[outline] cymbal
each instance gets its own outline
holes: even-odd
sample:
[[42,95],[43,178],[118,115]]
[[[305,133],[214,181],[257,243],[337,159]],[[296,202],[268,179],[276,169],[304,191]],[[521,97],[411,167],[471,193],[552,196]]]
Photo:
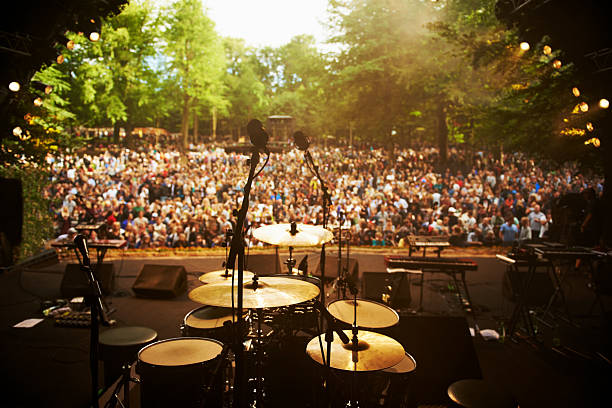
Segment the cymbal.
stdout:
[[[405,355],[404,347],[398,342],[392,338],[375,332],[359,330],[357,334],[358,340],[357,352],[352,351],[352,340],[347,344],[343,344],[338,336],[334,334],[334,339],[331,345],[331,361],[330,366],[333,368],[348,371],[370,371],[383,370],[393,366],[401,362]],[[321,350],[319,343],[319,336],[321,339],[325,355],[327,355],[327,344],[324,339],[325,333],[310,340],[306,348],[306,352],[313,360],[322,365]],[[349,339],[353,339],[351,330],[344,330]],[[355,360],[353,354],[356,352]]]
[[273,245],[297,247],[302,246],[316,246],[327,242],[333,239],[333,233],[330,231],[320,226],[304,224],[297,224],[297,233],[294,235],[291,234],[291,224],[272,224],[259,227],[253,231],[253,236],[260,241]]
[[[385,305],[370,300],[362,299],[357,299],[357,326],[361,328],[383,328],[393,326],[399,322],[399,317],[396,311]],[[332,302],[326,307],[332,316],[341,321],[348,324],[354,324],[355,304],[353,299],[340,299]]]
[[[215,271],[205,273],[198,278],[203,283],[208,284],[227,281],[231,282],[232,276],[232,272],[228,271],[227,277],[225,274],[226,271],[224,269]],[[244,281],[253,279],[254,273],[249,271],[243,271],[243,277]],[[236,278],[237,276],[237,270],[236,272]]]
[[[258,279],[257,286],[252,282],[244,283],[243,290],[243,307],[248,309],[255,308],[267,308],[285,306],[301,303],[312,299],[319,295],[319,287],[312,283],[300,279],[281,277],[263,277]],[[196,288],[189,292],[189,298],[196,302],[209,305],[223,307],[232,307],[231,285],[231,281],[207,284]],[[237,305],[237,288],[234,284],[234,304]]]

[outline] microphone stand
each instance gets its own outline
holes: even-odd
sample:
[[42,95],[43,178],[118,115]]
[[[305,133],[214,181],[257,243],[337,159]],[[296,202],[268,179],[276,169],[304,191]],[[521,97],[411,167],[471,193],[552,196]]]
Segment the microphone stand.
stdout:
[[[320,182],[322,194],[323,214],[323,228],[327,228],[328,216],[328,206],[331,205],[331,197],[323,179],[320,174],[319,168],[315,163],[309,151],[305,149],[305,159],[311,170]],[[329,383],[331,368],[331,345],[333,341],[333,320],[328,318],[326,328],[325,341],[327,345],[327,360],[323,358],[325,365],[324,375],[325,385],[325,392],[326,402],[329,403]],[[327,316],[324,312],[327,312],[325,305],[325,290],[324,286],[325,278],[326,252],[326,245],[324,242],[321,247],[320,266],[321,275],[320,288],[320,303],[322,306],[321,311],[326,310],[321,314]],[[342,340],[344,340],[341,335]]]
[[[90,305],[90,317],[91,321],[90,334],[90,362],[91,384],[91,396],[93,408],[99,408],[98,397],[98,359],[99,337],[99,321],[105,326],[110,326],[110,322],[104,311],[102,299],[102,295],[99,283],[94,274],[91,266],[85,239],[82,235],[78,235],[74,240],[75,246],[75,252],[79,261],[81,270],[87,274],[89,280],[90,294],[86,297],[87,301]],[[81,251],[82,259],[77,255]]]
[[[234,269],[236,260],[238,257],[237,292],[237,321],[234,326],[232,347],[235,357],[235,369],[236,371],[233,406],[240,408],[246,405],[245,370],[245,361],[243,341],[244,326],[245,324],[243,312],[243,283],[245,250],[244,233],[243,229],[248,209],[251,186],[255,175],[255,170],[260,158],[258,147],[253,147],[250,162],[250,171],[244,189],[244,195],[241,207],[237,214],[236,226],[232,240],[226,267],[228,269]],[[256,284],[257,281],[257,274],[253,279]]]

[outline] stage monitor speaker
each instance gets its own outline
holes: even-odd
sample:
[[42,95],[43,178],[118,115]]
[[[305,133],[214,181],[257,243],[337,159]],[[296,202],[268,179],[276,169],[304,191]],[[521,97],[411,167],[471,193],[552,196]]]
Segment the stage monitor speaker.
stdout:
[[[338,256],[328,255],[327,254],[325,264],[325,279],[334,279],[338,277]],[[359,266],[358,261],[354,258],[349,258],[347,263],[346,257],[342,257],[341,267],[348,270],[348,277],[356,282],[359,278]],[[314,275],[319,277],[321,276],[320,263],[317,264]]]
[[184,293],[187,289],[187,280],[185,268],[181,265],[162,265],[144,264],[132,287],[134,294],[141,297],[162,299],[163,298],[172,298]]
[[[93,294],[90,288],[89,279],[86,272],[80,269],[80,265],[71,263],[66,265],[60,288],[61,293],[64,298],[70,298],[83,296],[87,296]],[[99,267],[94,267],[94,275],[98,281],[103,295],[110,295],[114,289],[114,265],[111,263],[104,263]]]
[[[259,276],[269,276],[271,275],[287,273],[287,267],[280,262],[280,255],[276,254],[250,254],[247,258],[245,264],[245,269],[251,272],[255,273]],[[237,268],[237,261],[236,263],[236,270]]]
[[378,302],[389,302],[393,308],[406,307],[410,306],[411,301],[410,282],[410,277],[399,273],[390,274],[382,271],[378,272],[363,272],[361,283],[361,294],[364,298],[374,300]]

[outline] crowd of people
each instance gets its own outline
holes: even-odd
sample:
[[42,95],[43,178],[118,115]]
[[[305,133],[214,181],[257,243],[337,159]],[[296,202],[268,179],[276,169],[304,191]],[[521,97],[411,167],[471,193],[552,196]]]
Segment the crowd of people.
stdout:
[[[567,194],[582,195],[585,200],[585,215],[603,189],[603,178],[584,176],[573,165],[549,166],[518,153],[505,156],[502,163],[487,152],[469,152],[451,147],[444,171],[437,170],[438,149],[425,147],[388,150],[380,148],[314,148],[310,149],[331,196],[328,227],[345,226],[352,245],[373,246],[405,246],[409,235],[447,235],[452,245],[509,245],[515,242],[547,238],[557,220],[553,218],[555,204]],[[129,149],[109,146],[101,150],[50,155],[46,158],[53,178],[44,195],[50,200],[56,235],[64,237],[74,234],[76,225],[101,223],[100,237],[127,240],[129,248],[188,247],[215,247],[225,244],[243,198],[243,189],[249,171],[248,156],[229,152],[218,146],[201,145],[184,152],[169,148]],[[323,224],[322,186],[304,162],[303,151],[290,150],[282,153],[273,153],[267,165],[253,183],[246,226],[249,246],[265,245],[250,236],[250,232],[262,225],[293,222],[309,224]],[[596,227],[593,217],[585,216],[580,229],[586,233]]]

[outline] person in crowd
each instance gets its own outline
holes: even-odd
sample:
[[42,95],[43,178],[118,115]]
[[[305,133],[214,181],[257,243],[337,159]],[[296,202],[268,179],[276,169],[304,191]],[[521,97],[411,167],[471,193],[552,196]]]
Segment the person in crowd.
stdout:
[[[522,238],[512,235],[514,221],[527,216],[533,239],[545,235],[554,221],[552,217],[554,204],[563,195],[592,189],[596,197],[601,194],[604,179],[578,172],[575,164],[557,165],[531,159],[520,153],[505,156],[503,164],[486,151],[478,155],[478,166],[473,165],[465,152],[455,148],[449,148],[448,168],[436,171],[438,156],[436,148],[423,145],[410,148],[394,148],[392,161],[388,150],[374,147],[362,150],[338,147],[323,148],[311,147],[310,151],[315,161],[319,162],[333,203],[328,221],[330,227],[339,224],[350,228],[352,245],[379,245],[405,246],[409,235],[453,235],[457,241],[490,245]],[[133,150],[117,147],[107,147],[72,153],[51,153],[47,161],[52,182],[43,194],[50,199],[56,237],[68,233],[68,229],[80,223],[106,223],[106,235],[127,239],[129,248],[172,247],[179,245],[214,247],[225,242],[225,233],[235,222],[234,210],[241,206],[248,157],[213,145],[198,145],[184,153],[170,147]],[[264,224],[296,222],[321,224],[323,220],[320,183],[305,170],[299,151],[291,150],[280,154],[272,153],[270,162],[253,184],[246,227],[251,231]],[[597,234],[598,201],[589,192],[584,195],[590,199],[583,225],[584,235]],[[254,238],[249,241],[254,246],[263,245]]]
[[499,236],[502,242],[502,245],[507,246],[511,246],[517,240],[518,234],[518,229],[517,225],[513,221],[513,217],[508,217],[505,223],[500,227]]

